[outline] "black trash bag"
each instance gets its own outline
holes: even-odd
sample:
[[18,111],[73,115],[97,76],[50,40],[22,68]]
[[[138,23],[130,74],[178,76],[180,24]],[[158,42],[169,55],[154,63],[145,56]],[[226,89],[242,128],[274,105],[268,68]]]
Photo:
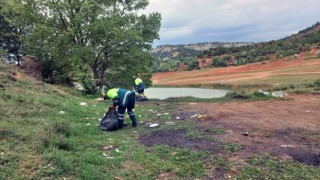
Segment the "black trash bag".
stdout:
[[136,96],[136,101],[145,101],[150,100],[145,96]]
[[119,129],[119,123],[118,114],[116,110],[111,108],[109,108],[108,112],[106,114],[103,118],[100,123],[100,126],[101,130],[106,131],[115,131]]

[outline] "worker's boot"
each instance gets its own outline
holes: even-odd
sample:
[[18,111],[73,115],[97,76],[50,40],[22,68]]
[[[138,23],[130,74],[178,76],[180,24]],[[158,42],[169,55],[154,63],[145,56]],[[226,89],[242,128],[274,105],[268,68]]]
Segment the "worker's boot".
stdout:
[[119,120],[119,127],[121,130],[124,126],[124,120]]
[[132,126],[135,127],[137,127],[137,122],[135,116],[136,115],[131,115],[130,118],[132,122]]

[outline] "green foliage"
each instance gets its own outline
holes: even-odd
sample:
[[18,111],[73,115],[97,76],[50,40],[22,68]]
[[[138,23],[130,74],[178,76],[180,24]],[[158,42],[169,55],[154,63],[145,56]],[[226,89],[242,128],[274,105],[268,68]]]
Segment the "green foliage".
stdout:
[[223,58],[224,61],[228,61],[232,59],[232,56],[228,55],[225,55]]
[[215,67],[227,67],[228,66],[227,62],[219,57],[215,57],[212,62],[212,65]]
[[95,82],[93,78],[92,72],[88,71],[90,72],[84,73],[86,74],[81,74],[80,79],[81,85],[83,86],[84,90],[85,93],[88,94],[93,94],[97,93],[98,89]]
[[[16,13],[12,20],[12,24],[16,26],[20,26],[28,31],[27,35],[22,37],[25,46],[24,53],[38,57],[41,61],[44,67],[43,74],[46,80],[53,83],[57,81],[58,77],[71,78],[79,78],[79,72],[87,71],[87,67],[91,67],[95,83],[99,86],[105,84],[115,86],[132,83],[132,75],[142,74],[146,79],[145,81],[150,84],[151,71],[150,68],[154,60],[149,52],[152,43],[154,39],[159,39],[159,34],[161,17],[159,13],[143,14],[136,13],[141,9],[145,9],[148,4],[148,0],[126,1],[100,1],[88,0],[62,1],[58,3],[54,1],[47,0],[39,1],[32,1],[12,0],[11,2],[3,1],[5,7],[3,12],[7,17],[11,13]],[[114,82],[114,80],[120,78],[125,82]]]
[[[21,42],[20,37],[23,33],[23,31],[19,28],[10,24],[10,19],[14,18],[14,13],[11,13],[10,16],[5,17],[3,13],[2,14],[3,6],[0,1],[0,51],[0,57],[5,57],[11,62],[16,61],[20,64],[21,52],[21,46],[22,46]],[[15,57],[10,56],[12,53]]]
[[314,82],[314,87],[320,88],[320,79],[319,79]]
[[188,70],[193,70],[199,68],[199,64],[198,60],[193,60],[189,62],[188,65]]

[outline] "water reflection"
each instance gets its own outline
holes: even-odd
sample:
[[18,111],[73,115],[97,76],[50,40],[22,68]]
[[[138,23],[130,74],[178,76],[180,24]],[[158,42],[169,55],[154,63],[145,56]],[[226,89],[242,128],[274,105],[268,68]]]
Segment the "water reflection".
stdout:
[[211,89],[195,88],[181,88],[163,87],[153,87],[145,90],[145,92],[149,99],[150,98],[154,98],[163,100],[164,99],[172,97],[187,97],[187,96],[199,98],[218,98],[223,97],[229,92],[231,91],[227,90]]

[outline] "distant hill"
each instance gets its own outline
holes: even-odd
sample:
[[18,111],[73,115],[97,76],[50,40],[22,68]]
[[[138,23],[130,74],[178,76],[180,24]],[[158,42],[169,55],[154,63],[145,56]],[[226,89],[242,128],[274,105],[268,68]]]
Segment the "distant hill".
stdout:
[[155,47],[157,48],[152,49],[152,55],[157,59],[161,61],[162,60],[179,59],[186,57],[192,56],[196,56],[200,54],[205,50],[206,50],[218,47],[227,47],[225,48],[232,47],[237,47],[255,44],[252,42],[204,42],[202,43],[191,44],[181,45],[162,45]]
[[152,68],[157,72],[170,71],[176,71],[189,70],[207,67],[214,67],[221,66],[223,67],[233,65],[233,66],[264,61],[273,58],[281,58],[291,56],[295,58],[299,57],[299,54],[313,49],[313,52],[320,47],[320,23],[318,22],[313,25],[290,36],[281,39],[258,43],[246,42],[213,42],[182,45],[161,45],[151,51],[157,61]]

